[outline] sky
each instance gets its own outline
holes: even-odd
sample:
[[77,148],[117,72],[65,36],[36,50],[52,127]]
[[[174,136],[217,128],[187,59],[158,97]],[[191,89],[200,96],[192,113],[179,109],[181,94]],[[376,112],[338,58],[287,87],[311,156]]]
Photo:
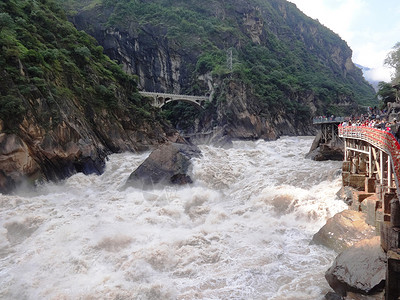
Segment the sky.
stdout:
[[390,81],[392,70],[384,66],[384,60],[396,43],[400,41],[400,0],[288,0],[296,5],[305,14],[314,19],[318,19],[320,23],[324,25],[339,35],[350,47],[353,51],[352,61],[355,63],[372,69],[363,75],[368,79],[379,81]]

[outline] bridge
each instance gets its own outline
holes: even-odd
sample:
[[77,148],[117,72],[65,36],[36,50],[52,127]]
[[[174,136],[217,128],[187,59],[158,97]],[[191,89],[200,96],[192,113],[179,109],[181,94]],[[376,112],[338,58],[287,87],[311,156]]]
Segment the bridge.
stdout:
[[153,92],[149,92],[141,91],[140,94],[146,97],[152,98],[153,99],[152,104],[154,106],[160,108],[164,106],[166,104],[173,101],[181,101],[189,103],[194,105],[200,108],[204,108],[206,101],[209,101],[209,97],[203,96],[182,95],[176,94],[161,93]]
[[344,159],[342,173],[343,186],[348,186],[352,188],[352,201],[351,208],[365,213],[367,223],[375,227],[377,232],[381,237],[381,246],[388,256],[385,299],[400,299],[400,204],[399,200],[400,192],[399,184],[400,174],[400,146],[393,134],[379,129],[359,126],[344,126],[338,125],[338,136],[344,140]]

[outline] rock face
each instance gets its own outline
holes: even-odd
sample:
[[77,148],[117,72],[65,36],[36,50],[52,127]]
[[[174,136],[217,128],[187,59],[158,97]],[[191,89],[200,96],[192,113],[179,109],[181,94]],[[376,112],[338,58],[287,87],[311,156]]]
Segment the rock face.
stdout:
[[[308,122],[302,122],[294,116],[288,118],[287,112],[283,109],[275,114],[266,114],[262,116],[258,113],[260,110],[259,101],[250,89],[244,83],[239,80],[230,80],[229,84],[220,86],[226,91],[225,101],[219,103],[217,110],[217,118],[218,124],[224,124],[224,128],[227,135],[232,138],[239,139],[257,139],[262,138],[268,140],[272,140],[284,135],[311,135],[315,133],[312,127],[309,126]],[[226,111],[231,112],[227,115]]]
[[[89,35],[77,31],[65,18],[64,12],[53,3],[22,1],[13,2],[7,1],[2,6],[2,14],[8,21],[2,25],[5,31],[13,33],[8,37],[14,41],[9,48],[0,47],[0,57],[4,58],[0,72],[0,193],[8,192],[25,182],[31,183],[37,180],[61,180],[77,172],[100,174],[103,170],[106,156],[114,152],[147,150],[167,141],[179,139],[179,135],[160,115],[158,110],[154,108],[138,93],[135,78],[124,73],[120,67],[103,54],[102,50]],[[30,14],[33,10],[42,17],[36,19]],[[25,48],[29,55],[22,55],[19,49]],[[35,35],[25,36],[35,27]]]
[[[216,127],[224,128],[228,137],[244,139],[275,139],[282,135],[314,135],[316,131],[311,124],[311,116],[326,109],[325,96],[321,96],[308,86],[296,91],[294,85],[303,84],[303,77],[296,79],[294,84],[283,82],[287,79],[280,77],[280,59],[290,54],[279,53],[285,49],[291,49],[296,43],[301,44],[303,53],[300,57],[306,57],[307,69],[312,69],[309,64],[320,60],[316,71],[323,67],[333,75],[325,81],[335,80],[340,77],[347,82],[350,78],[361,85],[365,85],[361,71],[356,68],[351,60],[351,49],[337,36],[329,32],[317,22],[303,16],[293,4],[283,1],[269,1],[265,4],[261,4],[256,1],[233,0],[228,3],[217,1],[169,1],[161,2],[165,8],[190,9],[199,19],[208,18],[233,21],[238,26],[232,30],[220,30],[226,26],[209,29],[206,35],[194,32],[182,41],[183,34],[173,34],[180,29],[180,23],[168,24],[168,19],[160,21],[158,25],[144,16],[132,16],[122,22],[110,25],[110,21],[125,4],[90,5],[74,14],[71,20],[79,30],[84,30],[95,37],[108,56],[122,64],[125,71],[137,75],[139,88],[143,90],[181,94],[213,95],[212,105],[200,119],[199,126],[193,126],[192,132],[207,132]],[[226,61],[226,51],[230,46],[239,53],[233,59],[236,64],[251,73],[257,73],[266,78],[261,82],[270,81],[263,91],[252,91],[254,84],[244,81],[239,73],[216,75],[212,65],[216,60],[215,56],[222,55],[222,61]],[[350,108],[356,105],[352,96],[343,94],[338,90],[333,105]],[[271,51],[271,56],[266,63],[260,63],[257,55],[257,51]],[[133,14],[140,9],[145,11],[148,2],[135,2],[136,9],[131,9],[129,14]],[[193,19],[186,20],[182,13],[182,24],[193,23]],[[293,70],[287,70],[292,78],[297,67],[293,65]],[[257,46],[251,54],[246,45]],[[322,86],[323,93],[332,87]],[[288,46],[274,48],[279,43]],[[206,49],[211,43],[213,51]],[[273,73],[277,76],[272,79],[269,75]],[[367,87],[373,97],[373,89]],[[208,61],[211,55],[213,62]],[[285,63],[285,68],[291,63]],[[272,100],[272,94],[277,96]]]
[[346,296],[347,291],[365,294],[372,294],[380,291],[384,288],[386,271],[386,256],[380,245],[380,237],[375,237],[371,239],[367,239],[359,242],[352,247],[342,252],[336,259],[331,267],[326,273],[325,276],[329,284],[339,295]]
[[180,185],[192,183],[192,180],[188,174],[191,165],[190,160],[194,157],[199,157],[201,154],[200,150],[195,146],[191,145],[174,143],[169,143],[163,145],[152,152],[148,158],[130,175],[125,186],[132,186],[142,188],[151,188],[159,186],[174,184]]
[[162,127],[156,124],[143,124],[139,127],[126,116],[123,120],[109,112],[90,120],[80,119],[77,114],[72,122],[68,117],[53,130],[46,130],[32,118],[21,123],[18,134],[9,134],[0,132],[0,192],[6,193],[11,191],[25,182],[31,183],[37,180],[58,180],[63,179],[77,172],[82,172],[86,174],[102,174],[107,154],[124,151],[142,151],[169,140],[175,141],[180,139],[178,135],[174,135],[172,130],[168,135]]
[[364,239],[370,239],[376,235],[374,227],[369,225],[365,222],[365,215],[361,212],[350,210],[345,210],[331,217],[322,228],[314,235],[311,243],[323,245],[334,250],[339,253],[345,250],[353,245],[357,242]]

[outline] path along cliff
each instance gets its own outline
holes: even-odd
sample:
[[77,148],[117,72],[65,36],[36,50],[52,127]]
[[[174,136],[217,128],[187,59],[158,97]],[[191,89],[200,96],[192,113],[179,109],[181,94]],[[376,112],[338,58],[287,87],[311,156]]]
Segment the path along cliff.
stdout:
[[[360,230],[358,235],[365,236],[365,227],[374,227],[377,237],[370,240],[364,240],[341,253],[337,258],[333,266],[326,272],[326,277],[332,288],[342,296],[346,296],[347,292],[360,292],[366,294],[375,294],[385,288],[385,299],[398,299],[400,292],[399,286],[400,278],[399,268],[400,264],[399,254],[400,250],[399,237],[400,215],[400,205],[398,193],[399,185],[400,164],[399,160],[400,152],[400,145],[391,132],[385,130],[363,126],[339,126],[339,137],[344,138],[344,158],[342,175],[343,187],[341,196],[357,214],[364,214],[365,224],[362,235]],[[329,246],[333,241],[325,234],[334,235],[339,230],[332,230],[331,221],[314,238],[314,242],[321,242]],[[358,253],[365,253],[361,257]]]

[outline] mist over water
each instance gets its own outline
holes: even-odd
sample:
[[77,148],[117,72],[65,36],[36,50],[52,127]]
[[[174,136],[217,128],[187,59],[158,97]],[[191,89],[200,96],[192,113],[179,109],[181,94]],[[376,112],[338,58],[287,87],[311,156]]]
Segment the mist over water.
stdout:
[[210,146],[200,146],[204,157],[195,159],[191,176],[195,183],[189,187],[170,187],[162,190],[144,191],[132,188],[121,189],[130,174],[150,153],[139,155],[127,153],[110,156],[105,173],[100,176],[85,176],[79,173],[60,184],[45,184],[33,192],[19,192],[16,196],[0,195],[0,299],[321,299],[330,289],[324,278],[324,273],[335,257],[335,253],[323,247],[309,244],[312,237],[325,223],[327,218],[346,208],[345,204],[334,196],[340,187],[340,162],[315,162],[304,158],[312,142],[312,137],[284,137],[276,141],[235,142],[232,149],[222,149]]

